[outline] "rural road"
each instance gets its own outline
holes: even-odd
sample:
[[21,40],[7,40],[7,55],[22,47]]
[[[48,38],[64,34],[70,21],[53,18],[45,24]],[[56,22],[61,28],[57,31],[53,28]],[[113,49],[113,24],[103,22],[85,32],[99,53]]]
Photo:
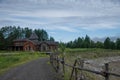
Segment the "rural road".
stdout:
[[49,62],[49,58],[40,58],[42,59],[38,59],[27,63],[23,65],[17,67],[10,70],[6,73],[5,74],[0,76],[0,80],[58,80],[56,74],[54,70],[50,64]]

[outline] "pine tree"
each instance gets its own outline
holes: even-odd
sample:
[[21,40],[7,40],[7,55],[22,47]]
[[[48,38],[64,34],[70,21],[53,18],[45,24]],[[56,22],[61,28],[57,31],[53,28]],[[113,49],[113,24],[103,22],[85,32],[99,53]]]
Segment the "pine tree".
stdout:
[[107,37],[104,42],[104,48],[106,49],[110,49],[111,45],[111,41],[109,37]]
[[116,41],[116,48],[119,49],[120,49],[120,39],[119,37]]

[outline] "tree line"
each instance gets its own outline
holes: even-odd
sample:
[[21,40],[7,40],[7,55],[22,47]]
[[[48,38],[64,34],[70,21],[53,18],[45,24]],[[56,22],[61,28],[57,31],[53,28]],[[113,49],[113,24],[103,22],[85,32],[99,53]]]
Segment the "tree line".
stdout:
[[47,32],[45,30],[41,29],[37,29],[33,30],[27,27],[26,28],[22,28],[19,26],[6,26],[1,28],[0,29],[0,51],[2,49],[6,49],[8,45],[9,46],[13,44],[13,42],[12,44],[13,40],[18,39],[29,38],[32,33],[35,32],[38,37],[38,40],[41,41],[48,41],[46,40],[54,41],[54,38],[50,36],[50,38]]
[[66,43],[65,44],[67,48],[98,48],[111,49],[120,49],[120,38],[117,38],[116,41],[112,41],[108,36],[104,41],[104,42],[97,41],[97,42],[94,41],[90,39],[90,38],[87,34],[86,36],[81,38],[82,37],[79,37],[73,41],[70,41]]

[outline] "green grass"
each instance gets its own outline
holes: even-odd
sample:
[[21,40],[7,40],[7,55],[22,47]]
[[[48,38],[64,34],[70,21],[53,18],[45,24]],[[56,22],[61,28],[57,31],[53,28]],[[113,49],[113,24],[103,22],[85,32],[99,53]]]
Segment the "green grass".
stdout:
[[100,49],[94,48],[86,49],[88,48],[85,48],[81,49],[66,49],[66,57],[76,57],[77,59],[77,57],[90,59],[102,57],[107,57],[116,56],[120,56],[120,50],[113,50],[107,49],[109,50],[105,49]]
[[12,68],[19,65],[23,64],[27,62],[41,57],[45,57],[47,55],[39,52],[14,52],[0,51],[0,74],[2,74],[11,68]]

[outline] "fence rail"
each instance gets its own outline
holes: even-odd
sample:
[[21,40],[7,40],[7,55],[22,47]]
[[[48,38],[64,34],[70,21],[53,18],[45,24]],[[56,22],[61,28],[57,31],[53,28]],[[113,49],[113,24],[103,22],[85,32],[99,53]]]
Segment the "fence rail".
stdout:
[[[60,58],[59,55],[54,53],[55,54],[51,54],[50,57],[50,61],[57,73],[58,71],[59,73],[60,65],[61,63],[62,67],[63,76],[65,73],[65,66],[71,67],[72,68],[71,75],[69,80],[73,80],[73,76],[74,78],[74,80],[84,80],[83,76],[81,75],[83,75],[82,72],[82,71],[90,72],[91,73],[95,73],[95,74],[103,76],[105,79],[105,80],[109,80],[110,74],[111,76],[120,77],[120,74],[116,74],[116,73],[109,72],[109,64],[107,63],[104,64],[105,68],[103,71],[97,71],[84,68],[84,60],[78,59],[76,59],[73,65],[69,64],[66,63],[64,59],[64,57]],[[80,75],[79,73],[78,75],[78,70],[81,71]]]

